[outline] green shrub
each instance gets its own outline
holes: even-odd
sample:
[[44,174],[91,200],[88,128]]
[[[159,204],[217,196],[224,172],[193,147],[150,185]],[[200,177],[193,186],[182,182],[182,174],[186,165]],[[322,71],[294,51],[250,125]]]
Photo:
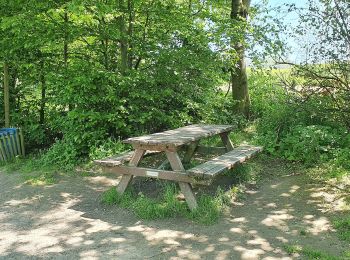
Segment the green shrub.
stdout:
[[[349,150],[350,138],[346,131],[345,122],[341,121],[338,116],[332,113],[332,101],[329,96],[317,95],[303,96],[303,92],[296,91],[293,86],[305,84],[304,79],[293,75],[293,70],[277,70],[269,72],[265,71],[251,73],[249,80],[251,85],[250,92],[252,103],[252,111],[253,115],[257,120],[257,131],[256,142],[264,146],[265,152],[282,157],[292,161],[298,161],[310,164],[322,161],[334,160],[338,166],[349,167]],[[280,78],[285,82],[289,82],[290,86],[282,86]]]
[[65,170],[72,170],[77,165],[81,162],[80,154],[75,145],[64,140],[58,140],[54,145],[49,148],[46,153],[44,153],[40,159],[39,159],[43,167],[55,168]]
[[295,126],[281,138],[279,145],[279,151],[281,155],[285,158],[289,160],[296,161],[302,161],[308,163],[313,163],[318,161],[321,159],[325,160],[330,159],[333,155],[334,150],[340,146],[341,136],[338,132],[330,127],[326,126],[313,125],[309,126]]
[[286,103],[290,97],[288,94],[278,81],[278,77],[270,71],[254,71],[249,74],[249,80],[251,104],[251,112],[253,118],[260,118],[264,116],[268,116],[275,112],[279,112],[275,116],[284,113],[279,109],[283,108]]
[[334,151],[334,162],[335,166],[341,167],[345,169],[350,170],[350,148],[346,147],[347,148],[339,148]]
[[108,138],[108,139],[102,142],[101,144],[92,146],[90,147],[89,158],[92,160],[99,159],[121,153],[127,149],[127,146],[120,141],[112,138]]

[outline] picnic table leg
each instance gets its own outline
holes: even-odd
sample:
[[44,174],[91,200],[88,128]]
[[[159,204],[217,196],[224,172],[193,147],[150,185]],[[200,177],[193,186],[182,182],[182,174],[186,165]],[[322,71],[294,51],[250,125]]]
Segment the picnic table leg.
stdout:
[[[116,189],[119,194],[123,194],[133,177],[133,175],[131,175],[123,174],[121,179],[119,183],[116,188]],[[134,153],[132,158],[129,163],[129,166],[137,166],[141,160],[144,154],[145,154],[145,150],[140,149],[136,149]]]
[[159,165],[157,169],[164,170],[168,168],[169,167],[169,163],[168,159],[166,159]]
[[[199,141],[194,141],[196,142],[192,142],[188,147],[185,153],[183,160],[182,160],[184,164],[185,164],[189,163],[198,146]],[[169,168],[170,164],[168,158],[164,160],[157,169],[165,169]]]
[[[191,183],[179,182],[179,184],[181,191],[184,195],[187,203],[190,209],[193,210],[197,208],[197,204],[196,199],[193,193]],[[173,170],[176,171],[184,171],[184,168],[177,152],[166,152],[167,157]]]
[[220,136],[222,141],[226,148],[227,152],[233,150],[234,148],[234,147],[229,137],[229,132],[223,132],[225,133],[220,133]]
[[188,163],[189,163],[195,152],[198,146],[199,142],[200,141],[194,141],[196,142],[192,142],[189,146],[185,154],[183,159],[183,163],[187,164]]

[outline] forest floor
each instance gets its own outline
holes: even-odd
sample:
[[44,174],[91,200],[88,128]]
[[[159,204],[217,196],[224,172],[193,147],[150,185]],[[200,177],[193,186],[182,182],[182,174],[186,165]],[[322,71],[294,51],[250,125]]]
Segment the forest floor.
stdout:
[[[0,173],[0,259],[35,259],[39,258],[70,259],[84,258],[89,259],[302,259],[329,259],[349,259],[343,253],[350,249],[349,241],[340,240],[337,233],[332,226],[332,221],[343,213],[344,196],[330,186],[319,183],[312,182],[309,177],[296,169],[285,171],[277,164],[265,165],[267,173],[256,185],[249,185],[243,197],[225,212],[216,224],[208,226],[197,224],[183,218],[177,218],[149,221],[141,221],[129,211],[115,206],[107,206],[101,203],[101,194],[119,181],[115,177],[106,175],[72,176],[60,175],[55,184],[34,186],[26,183],[21,173]],[[306,248],[301,252],[299,245]]]

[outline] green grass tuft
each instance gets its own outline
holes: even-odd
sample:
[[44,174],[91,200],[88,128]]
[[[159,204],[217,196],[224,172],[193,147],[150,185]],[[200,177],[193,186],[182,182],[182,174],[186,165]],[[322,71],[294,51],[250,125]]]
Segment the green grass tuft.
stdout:
[[102,194],[102,200],[101,198],[102,203],[109,205],[117,204],[119,201],[119,197],[120,197],[115,188],[113,187],[106,191]]
[[289,254],[291,255],[293,254],[300,253],[302,251],[302,247],[298,245],[290,245],[286,244],[284,245],[283,246],[284,250]]
[[341,239],[346,241],[350,241],[350,216],[346,216],[348,217],[336,219],[333,223],[334,228],[336,229],[338,234],[340,238]]
[[213,199],[212,197],[207,195],[204,195],[199,198],[198,202],[198,206],[196,210],[189,212],[188,216],[193,220],[196,222],[206,225],[208,225],[216,223],[219,217],[221,212],[221,208],[219,203],[218,203],[217,199]]
[[29,184],[36,186],[39,185],[51,185],[55,183],[56,181],[54,173],[49,171],[50,172],[42,172],[31,174],[25,176],[26,180],[26,183]]
[[118,194],[115,188],[112,188],[103,193],[102,198],[102,202],[107,205],[117,205],[123,208],[131,209],[136,216],[142,219],[148,220],[169,218],[178,216],[182,216],[190,219],[198,223],[208,225],[216,223],[221,213],[222,209],[227,201],[224,194],[221,190],[218,190],[216,195],[214,196],[203,195],[198,198],[198,208],[194,211],[189,211],[187,204],[183,201],[181,201],[177,198],[178,192],[178,188],[173,184],[166,184],[163,189],[162,196],[157,199],[152,199],[147,197],[142,194],[136,194],[128,189],[122,196]]
[[116,191],[115,187],[113,187],[106,191],[102,194],[102,200],[101,198],[102,203],[106,204],[107,205],[113,205],[117,204],[124,208],[130,208],[133,203],[135,199],[132,191],[128,189],[123,195],[121,195]]
[[306,257],[306,259],[331,260],[340,260],[341,258],[316,250],[307,247],[303,247],[300,245],[292,245],[286,244],[282,246],[284,249],[289,255],[298,254],[302,255]]
[[307,235],[307,231],[303,229],[299,231],[299,234],[302,236],[306,236]]

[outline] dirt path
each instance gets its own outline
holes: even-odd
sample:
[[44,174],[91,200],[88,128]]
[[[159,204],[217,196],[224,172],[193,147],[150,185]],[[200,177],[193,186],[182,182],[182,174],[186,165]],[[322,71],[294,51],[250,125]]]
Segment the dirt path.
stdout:
[[233,207],[230,213],[223,217],[218,224],[208,227],[195,224],[185,219],[172,219],[157,221],[140,221],[126,210],[105,206],[100,203],[100,193],[116,183],[115,179],[104,176],[88,177],[63,177],[57,184],[48,186],[32,186],[24,184],[20,174],[8,174],[0,173],[0,258],[7,259],[37,258],[72,259],[82,258],[93,259],[294,259],[299,257],[288,255],[283,248],[284,243],[298,243],[336,255],[341,253],[344,243],[338,240],[331,228],[326,214],[321,212],[325,210],[321,191],[322,187],[307,184],[302,176],[285,176],[266,181],[255,191],[249,191],[244,204]]

